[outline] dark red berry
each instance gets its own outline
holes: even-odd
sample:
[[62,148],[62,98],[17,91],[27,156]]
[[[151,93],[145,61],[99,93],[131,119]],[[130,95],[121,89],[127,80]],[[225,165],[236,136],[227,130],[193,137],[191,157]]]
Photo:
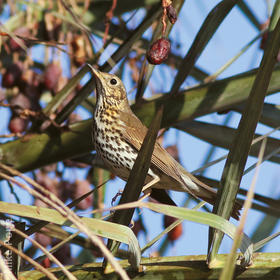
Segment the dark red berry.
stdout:
[[62,70],[59,64],[54,62],[54,63],[49,64],[46,68],[44,76],[44,84],[47,89],[53,91],[55,91],[58,84],[59,79],[62,73]]
[[3,76],[2,83],[2,87],[9,88],[13,87],[15,85],[15,81],[13,73],[7,71]]
[[28,125],[28,121],[27,119],[23,119],[17,116],[13,116],[10,120],[9,125],[9,130],[13,133],[21,133],[25,131]]
[[[182,234],[183,230],[182,223],[181,223],[178,225],[169,232],[168,233],[168,240],[173,241],[177,240]],[[164,227],[166,228],[171,225],[171,224],[177,220],[176,218],[169,216],[164,216]]]
[[45,268],[50,268],[51,264],[50,259],[49,258],[45,258],[41,263],[41,265]]
[[177,20],[177,13],[175,9],[172,5],[169,5],[166,9],[168,18],[171,24],[174,24]]
[[167,58],[170,51],[170,43],[168,39],[164,38],[160,38],[153,43],[147,53],[147,58],[150,64],[154,64],[155,65],[160,64]]
[[15,86],[19,83],[22,72],[22,69],[20,65],[16,63],[14,63],[7,68],[5,73],[3,74],[2,81],[2,86],[6,88],[11,88]]
[[14,51],[18,51],[21,47],[18,43],[19,42],[21,42],[21,44],[24,44],[24,41],[23,40],[18,38],[18,41],[15,41],[15,40],[11,38],[9,43],[11,51],[16,52]]
[[[9,44],[11,51],[15,52],[16,51],[20,50],[22,45],[26,45],[24,40],[17,37],[17,40],[16,40],[12,38],[9,40]],[[28,28],[24,26],[23,26],[21,27],[20,27],[14,31],[15,35],[18,35],[24,37],[28,37],[30,36],[30,32]]]
[[19,93],[19,94],[13,97],[10,102],[10,106],[11,104],[13,107],[12,109],[15,114],[19,114],[22,110],[23,109],[30,109],[31,107],[31,103],[29,99],[24,95],[21,93]]

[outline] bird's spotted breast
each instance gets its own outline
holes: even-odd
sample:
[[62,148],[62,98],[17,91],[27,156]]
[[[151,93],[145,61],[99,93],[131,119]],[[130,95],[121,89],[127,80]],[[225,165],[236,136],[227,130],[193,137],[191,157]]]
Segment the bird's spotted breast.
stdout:
[[135,160],[137,156],[137,151],[130,144],[126,142],[120,129],[118,128],[119,126],[116,116],[111,114],[107,114],[103,111],[101,115],[100,111],[95,115],[93,127],[94,131],[94,142],[97,152],[103,160],[114,172],[118,176],[126,181],[132,168]]

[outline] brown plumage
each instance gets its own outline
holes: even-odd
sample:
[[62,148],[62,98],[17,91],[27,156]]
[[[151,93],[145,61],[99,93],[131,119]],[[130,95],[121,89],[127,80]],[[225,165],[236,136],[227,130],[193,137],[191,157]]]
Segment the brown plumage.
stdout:
[[[129,175],[147,132],[147,129],[136,116],[132,111],[128,102],[125,88],[121,80],[117,76],[110,74],[101,72],[92,68],[94,74],[96,79],[96,86],[97,100],[93,122],[93,138],[96,150],[107,166],[118,176],[127,182]],[[213,204],[216,198],[216,191],[199,180],[187,171],[156,141],[151,160],[151,165],[145,183],[147,183],[154,179],[159,179],[152,187],[151,196],[160,202],[175,205],[165,190],[172,190],[176,191],[187,192],[193,196],[204,200]],[[238,219],[240,206],[237,202],[231,216]]]

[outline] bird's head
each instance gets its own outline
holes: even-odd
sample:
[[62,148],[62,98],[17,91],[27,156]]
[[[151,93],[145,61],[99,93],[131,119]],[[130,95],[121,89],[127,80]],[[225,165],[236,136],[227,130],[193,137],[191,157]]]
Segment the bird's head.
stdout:
[[115,75],[107,73],[102,72],[95,69],[89,65],[95,77],[96,83],[97,105],[98,106],[110,107],[114,107],[117,109],[122,109],[126,106],[128,106],[128,102],[126,94],[126,90],[120,78],[119,78]]

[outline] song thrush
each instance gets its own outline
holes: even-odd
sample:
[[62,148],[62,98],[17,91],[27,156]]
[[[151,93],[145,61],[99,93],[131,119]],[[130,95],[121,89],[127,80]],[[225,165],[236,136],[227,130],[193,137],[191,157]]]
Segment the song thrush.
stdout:
[[[127,181],[130,173],[147,131],[147,129],[136,116],[132,111],[129,105],[125,88],[122,82],[117,76],[99,71],[91,67],[95,77],[97,99],[93,122],[93,140],[97,152],[107,166],[120,178]],[[216,198],[216,191],[199,180],[187,171],[157,142],[156,142],[152,156],[151,163],[145,182],[147,184],[152,181],[154,183],[151,187],[151,197],[163,203],[167,204],[176,205],[165,190],[170,190],[186,192],[197,198],[199,198],[213,204]],[[236,203],[231,216],[238,220],[240,205]]]

